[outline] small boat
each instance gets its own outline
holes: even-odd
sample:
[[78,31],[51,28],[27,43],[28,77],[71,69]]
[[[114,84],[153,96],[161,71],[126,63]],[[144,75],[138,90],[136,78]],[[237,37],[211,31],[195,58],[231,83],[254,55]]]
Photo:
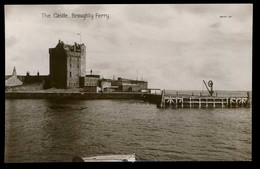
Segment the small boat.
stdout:
[[136,160],[134,152],[133,154],[127,155],[110,155],[98,156],[88,157],[84,157],[82,158],[77,156],[73,157],[72,162],[135,162]]

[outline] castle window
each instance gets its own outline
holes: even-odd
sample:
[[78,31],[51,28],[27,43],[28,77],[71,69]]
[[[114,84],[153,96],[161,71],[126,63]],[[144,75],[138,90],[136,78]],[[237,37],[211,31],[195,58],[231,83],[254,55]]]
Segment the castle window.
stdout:
[[70,71],[70,77],[72,77],[72,73]]

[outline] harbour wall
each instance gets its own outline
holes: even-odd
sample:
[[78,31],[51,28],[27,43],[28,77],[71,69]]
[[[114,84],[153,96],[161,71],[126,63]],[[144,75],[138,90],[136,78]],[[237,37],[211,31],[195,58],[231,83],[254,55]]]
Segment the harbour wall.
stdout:
[[134,99],[143,100],[155,104],[160,108],[167,107],[178,107],[185,108],[183,107],[193,108],[197,108],[195,107],[201,108],[205,107],[206,108],[210,107],[214,108],[221,107],[251,107],[251,103],[250,98],[243,97],[239,98],[235,97],[200,97],[196,96],[188,97],[179,97],[165,96],[164,94],[160,95],[147,93],[135,92],[122,92],[100,93],[94,93],[72,92],[18,92],[5,92],[5,99],[80,99],[84,100],[95,99]]
[[145,94],[144,93],[130,92],[122,92],[104,93],[82,93],[78,92],[70,93],[58,93],[52,92],[48,93],[44,92],[6,92],[5,94],[5,98],[8,99],[143,99]]

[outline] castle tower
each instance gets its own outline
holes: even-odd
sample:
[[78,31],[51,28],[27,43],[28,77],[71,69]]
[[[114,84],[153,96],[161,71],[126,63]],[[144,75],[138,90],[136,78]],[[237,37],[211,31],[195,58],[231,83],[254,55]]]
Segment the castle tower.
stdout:
[[55,48],[51,48],[49,49],[50,59],[50,79],[51,87],[60,88],[72,88],[79,87],[79,79],[81,76],[85,76],[86,68],[86,48],[84,44],[85,43],[80,44],[74,43],[74,45],[72,45],[66,44],[59,40],[59,43],[57,44]]

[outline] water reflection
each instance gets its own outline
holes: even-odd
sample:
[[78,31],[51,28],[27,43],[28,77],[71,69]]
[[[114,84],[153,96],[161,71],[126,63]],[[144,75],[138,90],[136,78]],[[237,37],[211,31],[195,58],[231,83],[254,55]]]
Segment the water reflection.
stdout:
[[[82,105],[79,104],[79,101],[71,100],[45,100],[47,109],[44,112],[44,121],[43,134],[47,141],[43,142],[43,146],[47,149],[52,156],[53,161],[61,161],[65,158],[70,161],[71,156],[77,154],[77,153],[81,147],[79,140],[81,136],[81,127]],[[58,149],[62,149],[62,152],[56,151]]]

